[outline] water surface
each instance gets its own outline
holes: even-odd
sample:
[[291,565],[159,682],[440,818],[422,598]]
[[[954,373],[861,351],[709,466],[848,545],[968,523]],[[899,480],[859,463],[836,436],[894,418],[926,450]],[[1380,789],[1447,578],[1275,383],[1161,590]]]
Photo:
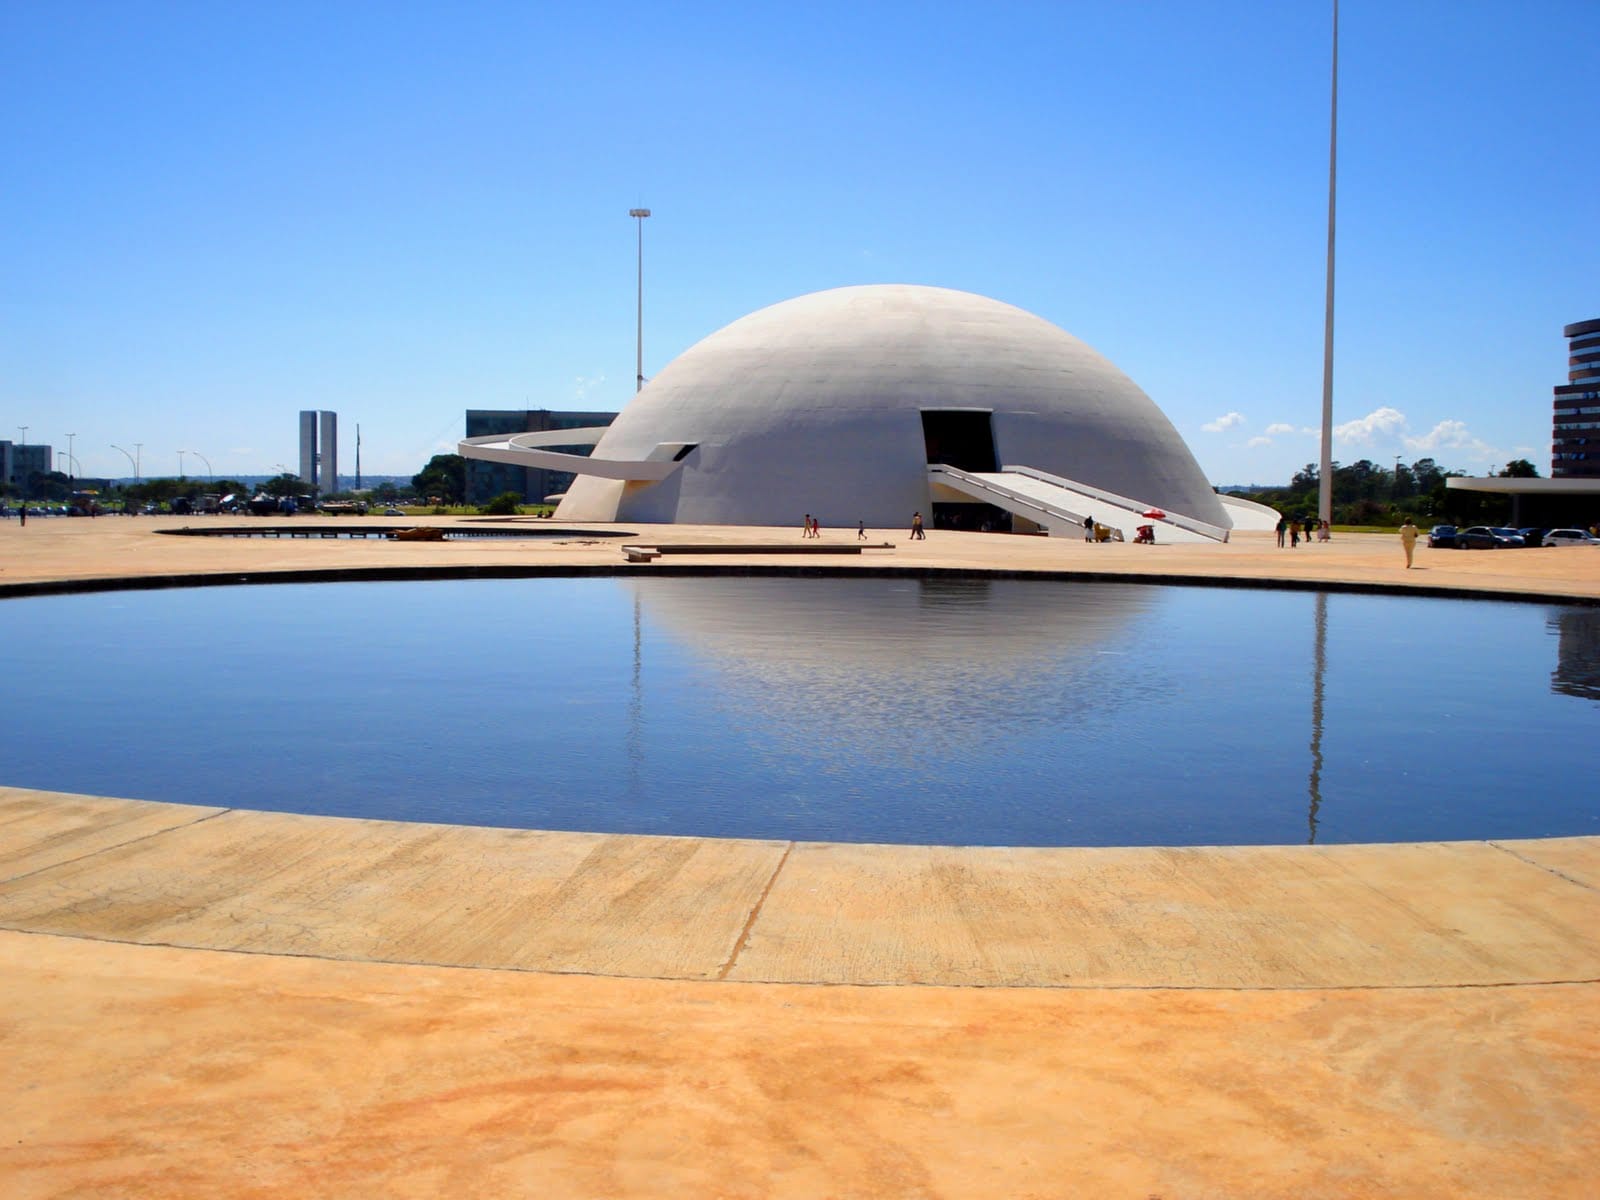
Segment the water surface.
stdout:
[[1600,610],[1476,601],[1038,581],[652,577],[309,584],[110,593],[4,601],[0,619],[14,693],[2,783],[57,790],[308,813],[538,828],[795,839],[1003,845],[1122,845],[1339,842],[1526,837],[1600,832],[1589,754],[1600,716]]

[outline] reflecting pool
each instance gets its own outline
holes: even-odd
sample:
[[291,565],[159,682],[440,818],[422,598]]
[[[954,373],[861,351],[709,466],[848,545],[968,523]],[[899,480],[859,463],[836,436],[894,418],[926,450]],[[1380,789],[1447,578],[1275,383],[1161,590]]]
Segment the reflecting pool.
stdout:
[[648,577],[307,584],[104,593],[0,602],[12,693],[2,784],[75,792],[348,816],[537,828],[788,839],[994,845],[1169,845],[1477,839],[1600,833],[1590,754],[1600,718],[1600,609],[1382,596],[983,579]]

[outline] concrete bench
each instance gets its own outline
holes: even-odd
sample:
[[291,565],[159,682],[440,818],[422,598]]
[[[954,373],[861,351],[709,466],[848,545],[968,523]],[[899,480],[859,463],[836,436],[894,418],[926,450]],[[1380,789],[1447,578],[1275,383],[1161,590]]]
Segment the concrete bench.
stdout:
[[867,543],[858,541],[851,543],[833,543],[807,542],[797,544],[785,543],[667,543],[656,545],[625,545],[620,548],[630,563],[647,563],[662,555],[753,555],[776,554],[824,555],[859,554],[864,550],[891,550],[895,548],[894,543]]

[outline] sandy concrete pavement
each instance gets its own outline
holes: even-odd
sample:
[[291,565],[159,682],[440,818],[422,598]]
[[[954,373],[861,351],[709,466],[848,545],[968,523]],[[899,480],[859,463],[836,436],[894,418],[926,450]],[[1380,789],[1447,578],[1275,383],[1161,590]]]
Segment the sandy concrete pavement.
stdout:
[[[7,1195],[1151,1196],[1591,1196],[1600,1154],[1600,852],[1595,839],[1415,847],[980,852],[617,838],[404,826],[54,796],[0,789],[0,1053],[0,1191]],[[1410,573],[1393,538],[1350,537],[1289,552],[1254,534],[1226,546],[1109,546],[931,532],[928,540],[839,565],[1144,574],[1424,587],[1600,598],[1600,557],[1581,551],[1422,552]],[[155,518],[0,522],[0,585],[36,580],[427,566],[607,567],[620,563],[616,543],[278,541],[157,537]],[[649,530],[684,541],[799,538],[796,530]]]
[[[15,520],[0,522],[0,586],[45,580],[301,571],[501,568],[539,570],[622,568],[622,543],[800,543],[799,528],[585,526],[561,537],[564,526],[533,519],[412,518],[261,519],[213,516],[31,520],[25,530]],[[647,571],[669,565],[866,568],[1059,572],[1346,585],[1600,598],[1600,555],[1583,548],[1497,553],[1418,549],[1415,569],[1407,570],[1395,535],[1339,534],[1329,544],[1278,550],[1272,533],[1237,533],[1228,544],[1091,545],[1078,540],[929,531],[925,541],[910,541],[903,530],[869,530],[872,542],[893,542],[894,550],[801,559],[776,555],[676,557],[631,569]],[[312,524],[348,527],[406,524],[469,528],[515,528],[558,536],[428,543],[370,539],[187,537],[160,533],[177,529],[236,530],[258,526],[304,528]],[[823,542],[854,548],[855,530],[823,530]]]

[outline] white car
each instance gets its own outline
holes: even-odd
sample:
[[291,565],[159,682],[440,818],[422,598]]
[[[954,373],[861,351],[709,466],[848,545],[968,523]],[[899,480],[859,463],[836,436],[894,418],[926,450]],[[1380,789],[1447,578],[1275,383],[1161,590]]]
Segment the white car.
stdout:
[[1547,532],[1542,541],[1543,547],[1564,546],[1600,546],[1600,538],[1594,537],[1585,531],[1577,529],[1555,529]]

